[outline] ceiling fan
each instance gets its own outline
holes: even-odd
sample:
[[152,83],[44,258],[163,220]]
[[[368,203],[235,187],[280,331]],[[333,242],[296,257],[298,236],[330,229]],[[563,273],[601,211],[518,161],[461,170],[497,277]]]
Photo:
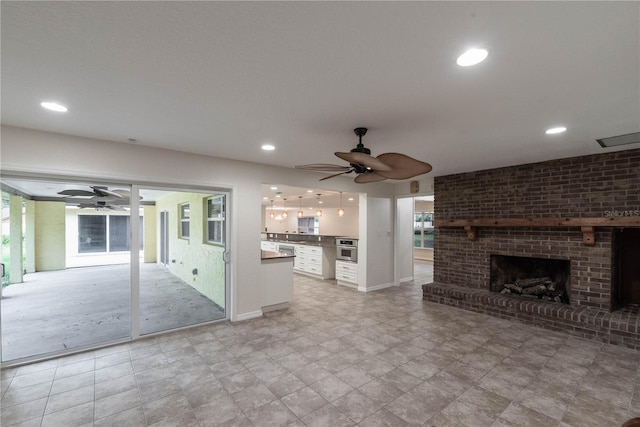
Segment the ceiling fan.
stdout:
[[70,205],[74,205],[80,208],[106,209],[115,210],[124,210],[123,206],[130,205],[130,191],[121,189],[111,190],[103,186],[91,186],[91,191],[80,189],[74,189],[64,190],[56,193],[65,196],[65,202]]
[[371,156],[371,150],[365,147],[362,142],[362,138],[367,132],[367,128],[359,127],[354,129],[354,133],[359,137],[359,142],[356,147],[349,152],[335,152],[336,156],[348,162],[350,166],[344,166],[329,164],[311,164],[294,166],[294,168],[314,171],[339,172],[321,179],[319,181],[354,172],[358,175],[353,180],[357,183],[365,183],[381,181],[388,179],[406,179],[432,171],[432,166],[428,163],[420,161],[401,153],[384,153],[375,157]]

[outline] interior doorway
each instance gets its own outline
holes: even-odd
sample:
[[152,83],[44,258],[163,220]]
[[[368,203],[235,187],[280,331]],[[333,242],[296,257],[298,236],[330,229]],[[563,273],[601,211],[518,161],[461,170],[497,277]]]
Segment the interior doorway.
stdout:
[[434,196],[417,196],[413,198],[413,237],[414,281],[421,284],[426,283],[433,282],[434,239],[435,229],[433,225],[434,213]]

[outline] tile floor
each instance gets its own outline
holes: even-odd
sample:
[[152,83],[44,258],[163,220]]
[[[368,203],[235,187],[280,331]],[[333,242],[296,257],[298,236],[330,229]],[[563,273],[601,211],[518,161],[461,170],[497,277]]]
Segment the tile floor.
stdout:
[[554,426],[620,426],[626,419],[640,415],[640,352],[596,343],[500,319],[422,301],[420,285],[411,283],[367,295],[338,285],[296,275],[294,301],[289,309],[238,324],[222,323],[2,371],[1,425],[73,427],[78,426],[355,426]]

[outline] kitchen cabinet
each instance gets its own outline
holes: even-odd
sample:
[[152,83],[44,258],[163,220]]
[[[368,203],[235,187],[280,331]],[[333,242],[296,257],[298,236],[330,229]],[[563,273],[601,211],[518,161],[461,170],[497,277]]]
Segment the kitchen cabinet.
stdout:
[[323,279],[333,279],[335,276],[335,262],[336,258],[335,247],[329,247],[295,244],[296,252],[296,257],[294,261],[294,272],[304,274]]
[[357,263],[346,261],[336,260],[336,267],[335,276],[338,284],[350,287],[357,288],[358,286],[358,280]]
[[261,250],[265,251],[278,252],[278,244],[277,242],[269,241],[261,241]]

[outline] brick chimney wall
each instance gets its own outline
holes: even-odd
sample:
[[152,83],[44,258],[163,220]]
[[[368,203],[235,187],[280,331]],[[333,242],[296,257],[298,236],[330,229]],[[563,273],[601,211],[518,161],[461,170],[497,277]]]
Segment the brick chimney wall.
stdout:
[[[468,173],[435,177],[435,219],[560,218],[603,217],[612,214],[633,214],[640,209],[640,149],[635,149]],[[612,246],[613,228],[596,228],[595,246],[585,246],[582,241],[582,234],[580,228],[477,228],[477,240],[471,242],[462,228],[436,227],[434,244],[434,282],[478,289],[489,289],[490,254],[495,254],[571,260],[571,305],[611,310],[611,296],[613,251]]]

